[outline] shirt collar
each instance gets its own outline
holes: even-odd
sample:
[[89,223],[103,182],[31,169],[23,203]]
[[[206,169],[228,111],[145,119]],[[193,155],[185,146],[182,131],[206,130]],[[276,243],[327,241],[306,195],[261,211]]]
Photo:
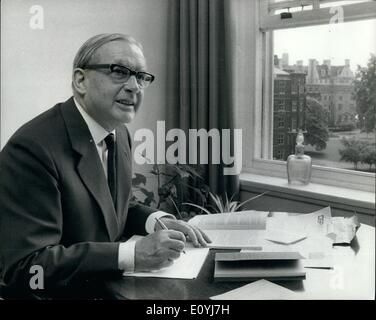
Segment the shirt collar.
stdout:
[[[107,130],[106,130],[91,117],[78,102],[75,98],[73,98],[76,106],[83,118],[87,125],[93,139],[96,145],[100,144],[109,133]],[[114,130],[110,133],[113,133],[115,137],[116,136],[115,134],[115,130]]]

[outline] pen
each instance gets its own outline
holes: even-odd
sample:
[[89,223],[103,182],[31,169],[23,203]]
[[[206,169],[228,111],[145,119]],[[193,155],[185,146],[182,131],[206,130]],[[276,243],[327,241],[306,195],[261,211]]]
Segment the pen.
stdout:
[[[160,219],[156,218],[155,218],[157,222],[160,226],[161,228],[165,230],[169,230],[167,227]],[[183,250],[182,252],[185,254],[187,253]]]

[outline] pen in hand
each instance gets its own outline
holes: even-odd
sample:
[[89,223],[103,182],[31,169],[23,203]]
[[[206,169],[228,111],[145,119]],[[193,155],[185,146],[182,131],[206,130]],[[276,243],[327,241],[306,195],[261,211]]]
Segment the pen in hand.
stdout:
[[[156,218],[155,218],[160,227],[164,230],[169,230],[167,227],[160,219]],[[181,251],[185,254],[187,253],[183,250]]]

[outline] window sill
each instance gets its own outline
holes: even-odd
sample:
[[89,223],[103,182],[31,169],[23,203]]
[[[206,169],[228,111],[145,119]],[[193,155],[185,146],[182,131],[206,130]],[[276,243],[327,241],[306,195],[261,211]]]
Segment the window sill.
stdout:
[[350,189],[313,183],[302,186],[289,185],[287,179],[283,178],[260,175],[249,173],[242,173],[240,176],[240,187],[241,191],[248,191],[250,192],[268,190],[280,197],[332,206],[338,208],[348,210],[357,210],[355,211],[371,215],[375,215],[375,193],[371,192]]

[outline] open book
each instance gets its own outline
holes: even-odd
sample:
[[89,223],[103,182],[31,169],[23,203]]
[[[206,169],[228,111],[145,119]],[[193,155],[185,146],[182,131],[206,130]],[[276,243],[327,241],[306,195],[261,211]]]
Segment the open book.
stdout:
[[249,210],[239,212],[214,214],[210,215],[198,215],[188,221],[190,225],[198,227],[206,233],[212,241],[209,245],[210,248],[239,249],[262,250],[262,245],[265,240],[266,220],[269,212]]

